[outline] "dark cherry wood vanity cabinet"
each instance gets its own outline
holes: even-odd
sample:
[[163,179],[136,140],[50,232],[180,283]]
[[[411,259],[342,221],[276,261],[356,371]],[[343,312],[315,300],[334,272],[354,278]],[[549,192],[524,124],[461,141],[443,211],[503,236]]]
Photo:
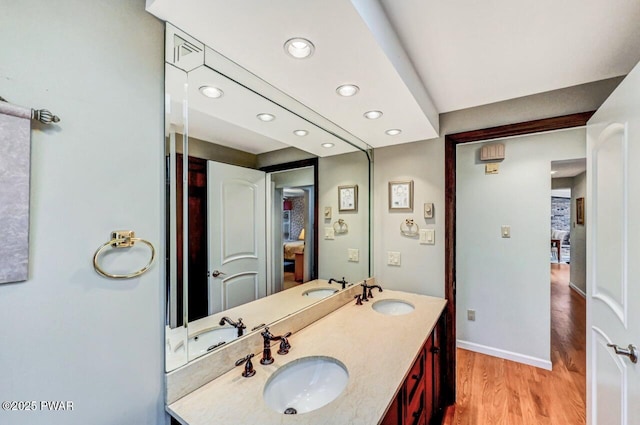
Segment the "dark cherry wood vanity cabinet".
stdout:
[[383,425],[433,425],[442,423],[445,402],[442,392],[443,373],[447,372],[443,364],[443,357],[445,330],[444,316],[441,317],[419,352],[415,361],[399,391],[381,423]]

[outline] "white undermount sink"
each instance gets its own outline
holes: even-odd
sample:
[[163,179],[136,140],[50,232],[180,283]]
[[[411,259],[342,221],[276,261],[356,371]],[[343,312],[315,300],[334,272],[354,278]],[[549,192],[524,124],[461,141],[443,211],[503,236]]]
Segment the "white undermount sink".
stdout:
[[279,413],[292,414],[300,414],[315,410],[326,405],[337,398],[345,390],[349,377],[347,369],[341,362],[334,358],[322,356],[313,356],[295,360],[279,368],[268,380],[264,389],[264,400],[268,406]]
[[385,299],[373,303],[372,308],[376,311],[382,314],[389,315],[402,315],[410,313],[416,308],[413,305],[405,301],[393,299]]
[[339,289],[329,288],[315,288],[303,292],[302,295],[305,296],[312,298],[316,298],[320,299],[325,298],[339,291],[337,290]]

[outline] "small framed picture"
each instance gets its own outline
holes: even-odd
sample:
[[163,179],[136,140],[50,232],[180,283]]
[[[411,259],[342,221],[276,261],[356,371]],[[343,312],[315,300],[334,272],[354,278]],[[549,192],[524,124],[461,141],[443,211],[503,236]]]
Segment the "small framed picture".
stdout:
[[584,197],[581,197],[576,199],[576,221],[578,225],[584,225],[585,223],[585,214]]
[[409,181],[393,181],[389,182],[389,209],[396,211],[413,211],[413,180]]
[[344,186],[339,186],[338,190],[339,212],[353,211],[357,211],[358,197],[358,185],[346,185]]

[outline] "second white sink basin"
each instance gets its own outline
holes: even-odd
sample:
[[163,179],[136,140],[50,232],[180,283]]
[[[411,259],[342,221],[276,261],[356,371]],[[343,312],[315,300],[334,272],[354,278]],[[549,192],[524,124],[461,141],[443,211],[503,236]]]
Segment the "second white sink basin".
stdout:
[[384,299],[386,300],[375,301],[372,307],[377,312],[388,315],[402,315],[410,313],[416,308],[413,305],[405,301],[392,299]]
[[278,369],[268,380],[264,389],[264,400],[268,406],[279,413],[298,414],[309,412],[324,406],[337,398],[344,390],[348,382],[349,377],[346,367],[338,360],[330,357],[320,356],[313,356],[295,360]]
[[339,289],[327,288],[315,288],[306,291],[302,293],[303,296],[307,296],[311,298],[319,298],[317,299],[325,298],[339,291],[337,290]]

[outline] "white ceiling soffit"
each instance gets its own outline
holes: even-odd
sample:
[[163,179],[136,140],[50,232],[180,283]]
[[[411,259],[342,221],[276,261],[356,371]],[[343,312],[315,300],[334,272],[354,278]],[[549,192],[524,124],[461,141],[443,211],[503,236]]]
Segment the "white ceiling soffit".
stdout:
[[627,74],[640,59],[640,0],[541,0],[533,1],[493,0],[489,1],[381,0],[385,10],[421,78],[441,113],[482,105]]
[[[171,23],[301,102],[374,147],[404,143],[438,137],[438,117],[437,112],[395,34],[376,0],[280,0],[274,1],[250,0],[233,2],[221,0],[193,0],[189,2],[174,0],[147,0],[147,11]],[[284,51],[284,43],[294,37],[307,38],[315,44],[315,52],[311,57],[301,60],[290,57]],[[355,84],[361,89],[354,97],[339,97],[335,89],[342,84]],[[368,120],[362,115],[369,110],[381,110],[384,115],[376,120]],[[384,131],[397,128],[403,130],[398,136],[388,136]]]
[[578,159],[556,161],[551,162],[551,178],[557,178],[574,177],[586,171],[586,158],[580,158]]

